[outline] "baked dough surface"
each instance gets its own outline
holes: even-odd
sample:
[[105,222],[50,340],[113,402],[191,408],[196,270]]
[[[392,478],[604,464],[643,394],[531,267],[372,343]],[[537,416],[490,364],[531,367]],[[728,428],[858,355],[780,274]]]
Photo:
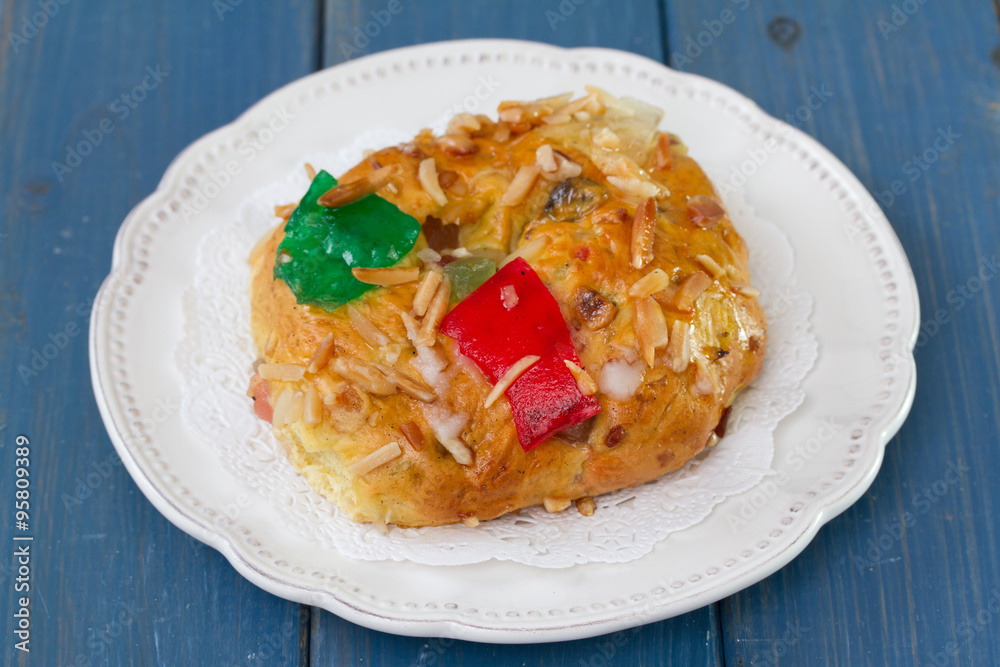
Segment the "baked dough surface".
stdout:
[[[376,396],[327,368],[296,381],[252,379],[251,395],[272,405],[283,391],[307,393],[313,386],[324,402],[321,423],[310,426],[302,418],[274,429],[294,464],[310,484],[355,520],[417,527],[489,519],[549,500],[554,506],[652,480],[682,465],[705,448],[736,394],[753,379],[761,367],[766,341],[765,318],[749,284],[746,247],[726,214],[708,224],[699,224],[691,208],[692,197],[719,199],[710,181],[676,138],[657,131],[658,111],[592,89],[588,104],[564,121],[566,98],[500,107],[501,123],[481,116],[456,132],[476,145],[473,153],[456,154],[455,145],[424,131],[408,144],[378,150],[341,177],[341,183],[356,180],[380,167],[399,165],[398,174],[377,193],[420,221],[434,241],[455,240],[470,253],[499,260],[519,249],[558,302],[584,368],[599,385],[600,414],[526,452],[520,446],[506,398],[482,407],[491,385],[448,337],[438,333],[432,347],[418,351],[404,326],[419,282],[375,288],[350,304],[390,339],[386,346],[371,346],[354,327],[344,306],[332,312],[298,303],[286,284],[272,276],[284,225],[279,225],[257,245],[251,256],[252,334],[263,362],[306,365],[328,333],[336,340],[336,354],[391,367],[434,388],[438,398],[429,404],[402,392]],[[637,299],[629,294],[635,282],[655,269],[663,269],[670,283],[652,296],[672,332],[676,321],[690,325],[689,360],[682,372],[674,371],[677,348],[657,346],[652,368],[643,360],[634,320]],[[579,177],[547,178],[543,171],[521,203],[505,206],[500,203],[521,166],[548,163],[546,145],[553,147],[559,165],[568,160],[581,167]],[[637,270],[629,260],[636,212],[654,190],[656,220],[651,262]],[[359,476],[346,468],[392,441],[400,444],[400,456]],[[419,165],[432,157],[447,203],[439,206],[420,183]],[[461,465],[441,443],[439,435],[450,430],[475,454],[471,465]],[[686,279],[699,271],[711,279],[690,308],[683,309]],[[428,246],[428,234],[423,234],[400,265],[427,268],[416,254]],[[423,438],[405,438],[400,428],[418,429]],[[641,383],[631,392],[628,379],[641,374]]]

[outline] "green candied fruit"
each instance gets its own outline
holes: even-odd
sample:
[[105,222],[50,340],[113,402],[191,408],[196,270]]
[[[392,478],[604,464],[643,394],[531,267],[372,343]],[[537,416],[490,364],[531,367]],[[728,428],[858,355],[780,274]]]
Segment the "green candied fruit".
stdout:
[[341,207],[329,208],[317,203],[318,198],[338,183],[327,171],[320,171],[285,226],[285,236],[278,248],[273,277],[283,281],[290,287],[299,304],[314,304],[331,311],[363,294],[375,286],[362,283],[352,276],[351,267],[380,268],[395,265],[412,249],[422,228],[416,219],[404,213],[391,203],[373,194]]
[[456,303],[464,299],[497,272],[497,263],[493,259],[478,257],[467,257],[449,263],[443,267],[444,274],[451,280],[451,303]]

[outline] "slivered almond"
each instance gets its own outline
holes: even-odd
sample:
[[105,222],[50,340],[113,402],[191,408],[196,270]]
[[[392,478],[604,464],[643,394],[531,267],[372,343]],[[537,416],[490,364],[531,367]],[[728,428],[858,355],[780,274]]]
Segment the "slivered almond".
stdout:
[[718,392],[718,387],[706,360],[700,356],[695,356],[695,362],[696,366],[695,381],[692,387],[692,391],[697,395],[709,395]]
[[370,345],[376,349],[386,346],[390,341],[389,337],[377,327],[366,317],[352,305],[348,305],[347,310],[349,319],[355,331]]
[[562,154],[556,153],[555,158],[558,166],[555,171],[549,172],[542,172],[542,176],[547,180],[552,181],[560,181],[578,176],[582,173],[582,166],[575,162],[564,157]]
[[534,355],[526,355],[510,366],[507,370],[498,380],[489,393],[484,401],[484,408],[488,408],[530,367],[539,361],[541,357]]
[[493,140],[499,143],[507,142],[511,134],[511,129],[509,124],[505,122],[499,122],[497,125],[493,136]]
[[667,345],[669,341],[669,336],[665,318],[659,304],[649,296],[636,302],[633,320],[633,324],[643,358],[649,367],[653,368],[655,364],[655,353],[656,349]]
[[462,465],[471,465],[474,459],[473,452],[464,442],[457,438],[439,438],[439,442],[449,451],[458,463]]
[[506,310],[511,310],[519,304],[519,297],[513,284],[505,285],[501,288],[501,300]]
[[696,195],[689,199],[687,205],[687,213],[691,221],[699,227],[707,229],[715,226],[725,214],[725,211],[719,203],[714,198],[703,195]]
[[531,190],[541,171],[540,167],[535,164],[521,166],[505,192],[499,203],[500,206],[514,206],[520,204],[524,200]]
[[311,164],[307,162],[304,166],[308,179],[311,181],[315,179],[317,173],[315,169]]
[[653,198],[659,196],[663,190],[662,187],[650,181],[635,177],[630,177],[608,176],[607,181],[624,193],[631,196]]
[[376,170],[354,181],[338,184],[319,197],[317,201],[320,205],[332,208],[343,206],[354,202],[375,192],[386,185],[399,170],[398,165],[390,165]]
[[359,281],[366,284],[381,286],[387,286],[407,283],[417,280],[419,276],[419,268],[415,267],[395,268],[370,268],[354,267],[351,270],[353,276]]
[[305,392],[304,411],[303,419],[305,424],[309,426],[316,426],[322,422],[323,416],[323,403],[316,386],[310,385]]
[[400,430],[404,437],[414,450],[418,451],[422,451],[425,445],[425,438],[423,433],[413,420],[400,425]]
[[446,134],[464,133],[467,134],[478,131],[483,127],[480,121],[472,114],[466,112],[455,115],[449,122],[447,127]]
[[666,288],[670,283],[670,277],[666,272],[661,269],[657,268],[636,281],[629,290],[629,295],[635,298],[645,298]]
[[442,272],[430,270],[426,273],[418,286],[414,297],[413,308],[414,313],[419,317],[423,317],[434,296],[443,277]]
[[304,398],[302,392],[294,392],[290,389],[285,389],[279,396],[274,406],[273,413],[273,426],[276,428],[289,424],[294,423],[302,419]]
[[390,380],[380,371],[370,364],[349,356],[340,356],[330,362],[327,367],[331,372],[352,382],[369,393],[377,395],[391,395],[397,392],[396,384]]
[[652,161],[653,168],[659,170],[665,170],[670,168],[673,162],[673,158],[671,148],[671,141],[668,134],[662,133],[658,136],[656,147],[653,154]]
[[671,361],[671,368],[676,373],[681,373],[687,370],[690,360],[691,353],[690,346],[690,325],[684,321],[676,320],[673,324],[670,334],[670,338],[667,350]]
[[383,446],[352,464],[347,466],[347,470],[358,475],[365,475],[376,468],[385,464],[401,456],[402,451],[397,442],[391,442]]
[[423,402],[428,403],[435,401],[437,397],[431,388],[422,382],[418,381],[391,367],[376,363],[371,364],[378,370],[391,382],[399,389],[405,393]]
[[438,179],[438,174],[435,159],[430,157],[421,161],[418,171],[418,175],[419,181],[424,190],[435,202],[439,206],[443,206],[447,204],[447,198],[440,186]]
[[542,501],[547,512],[552,513],[558,513],[563,511],[569,507],[572,503],[571,499],[549,497],[545,497]]
[[298,364],[282,363],[263,363],[258,366],[257,372],[263,380],[273,380],[294,382],[302,379],[306,370],[304,366]]
[[548,125],[559,125],[569,123],[573,118],[573,116],[569,114],[558,114],[554,113],[543,117],[542,122]]
[[641,269],[653,258],[653,248],[656,217],[656,204],[653,198],[649,197],[639,206],[633,219],[630,251],[631,255],[631,263],[634,268]]
[[308,363],[307,368],[308,372],[315,374],[325,368],[334,355],[336,348],[335,340],[333,334],[327,334],[314,352]]
[[695,257],[696,261],[710,273],[715,279],[721,279],[727,275],[726,270],[717,263],[714,259],[709,256],[704,254],[700,254]]
[[522,258],[529,262],[536,257],[544,249],[548,239],[544,236],[536,236],[535,238],[527,242],[522,245],[512,253],[503,259],[499,266],[501,268],[518,257]]
[[585,396],[590,396],[596,393],[598,388],[596,383],[586,370],[581,367],[570,360],[565,359],[564,363],[573,376],[577,384],[579,391]]
[[280,206],[274,206],[274,212],[275,216],[287,221],[298,205],[294,203]]
[[466,517],[461,520],[462,524],[468,527],[473,528],[477,527],[480,523],[479,519],[474,516]]
[[436,340],[438,326],[447,312],[451,291],[450,281],[445,275],[439,285],[422,321],[417,337],[416,343],[425,346],[432,346]]
[[714,447],[720,440],[719,436],[715,432],[711,432],[705,446],[707,448]]
[[559,165],[556,160],[556,156],[550,144],[542,144],[536,151],[536,161],[538,165],[543,172],[553,172],[557,170]]
[[674,296],[674,304],[677,309],[683,311],[690,311],[698,298],[712,283],[712,279],[707,275],[700,271],[696,271],[683,282]]
[[593,515],[596,509],[596,502],[594,498],[590,496],[586,496],[577,500],[576,505],[577,509],[581,515],[589,517]]
[[437,143],[445,153],[458,157],[473,154],[479,150],[478,145],[466,134],[447,134],[438,139]]
[[761,295],[759,290],[751,285],[740,283],[733,283],[732,287],[737,293],[750,298],[755,298]]

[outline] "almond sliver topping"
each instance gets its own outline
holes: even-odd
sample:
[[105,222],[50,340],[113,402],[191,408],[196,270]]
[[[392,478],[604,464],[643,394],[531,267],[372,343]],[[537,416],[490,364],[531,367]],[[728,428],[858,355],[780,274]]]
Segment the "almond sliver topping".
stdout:
[[307,368],[298,364],[280,363],[265,363],[258,366],[257,372],[263,380],[273,380],[294,382],[302,379]]
[[447,277],[443,277],[422,321],[415,343],[424,346],[431,346],[435,343],[439,324],[447,313],[451,291],[451,285]]
[[536,150],[536,162],[543,172],[554,172],[558,167],[556,157],[551,145],[544,144]]
[[655,364],[655,349],[668,344],[668,332],[666,322],[660,305],[651,297],[647,297],[636,302],[633,322],[636,335],[644,361],[651,369]]
[[352,305],[348,305],[347,310],[349,319],[354,329],[365,341],[376,350],[389,344],[390,340],[388,336],[374,325],[371,321]]
[[439,438],[439,442],[448,450],[459,464],[464,465],[472,465],[474,458],[472,450],[463,442],[457,438],[449,438]]
[[401,455],[402,451],[397,442],[391,442],[383,446],[352,464],[347,466],[347,470],[358,475],[364,475],[378,467],[395,459]]
[[570,360],[566,359],[564,363],[571,373],[576,381],[579,391],[585,396],[591,396],[597,392],[598,388],[596,383],[586,370],[582,368]]
[[438,179],[438,173],[435,160],[429,157],[420,162],[418,173],[419,182],[425,191],[439,206],[443,206],[447,204],[447,198],[440,186]]
[[670,278],[668,274],[661,269],[657,268],[636,281],[629,290],[629,295],[636,298],[645,298],[666,288],[670,283]]
[[668,350],[671,361],[671,368],[676,373],[681,373],[687,370],[690,360],[691,353],[690,346],[690,325],[684,321],[676,320],[673,325],[670,335]]
[[315,386],[311,385],[307,388],[305,393],[304,414],[303,419],[305,424],[309,426],[316,426],[322,422],[323,414],[323,404],[319,393]]
[[751,285],[740,283],[733,283],[733,288],[737,293],[750,298],[755,298],[761,295],[759,290]]
[[683,282],[674,297],[674,305],[678,310],[687,311],[691,310],[695,302],[701,295],[712,283],[712,279],[707,275],[700,271],[696,271]]
[[715,279],[721,279],[727,275],[726,270],[719,265],[714,259],[709,256],[704,254],[700,254],[695,257],[696,261],[710,273]]
[[521,166],[505,192],[499,203],[500,206],[514,206],[520,204],[526,197],[531,190],[541,171],[540,167],[536,164]]
[[427,310],[442,280],[443,276],[441,272],[432,270],[427,272],[421,281],[414,296],[413,309],[414,313],[419,317],[423,317]]
[[498,380],[487,396],[484,402],[484,408],[488,408],[531,366],[539,361],[541,357],[534,355],[526,355],[513,364],[508,369]]
[[352,203],[375,192],[389,183],[391,179],[399,170],[398,165],[390,165],[376,170],[354,181],[339,184],[320,196],[317,201],[320,205],[332,208],[339,207]]
[[631,263],[634,268],[641,269],[653,258],[653,247],[656,218],[656,204],[653,198],[649,197],[639,206],[633,219],[630,252],[631,250]]
[[419,276],[419,268],[415,267],[397,268],[370,268],[354,267],[351,270],[353,276],[360,282],[371,285],[384,286],[402,284],[415,281]]
[[307,371],[313,374],[317,373],[325,367],[333,357],[336,348],[335,341],[333,334],[327,334],[321,342],[308,362]]

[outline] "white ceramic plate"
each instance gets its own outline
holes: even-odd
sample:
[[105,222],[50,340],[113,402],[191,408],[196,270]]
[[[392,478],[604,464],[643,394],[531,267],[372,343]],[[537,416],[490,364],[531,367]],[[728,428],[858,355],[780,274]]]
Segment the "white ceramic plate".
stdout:
[[[861,184],[833,155],[802,133],[764,114],[750,101],[725,86],[628,53],[598,49],[566,50],[529,42],[476,40],[418,46],[375,55],[311,75],[271,94],[232,123],[196,141],[173,161],[157,190],[132,211],[117,234],[111,271],[94,304],[90,335],[92,379],[103,420],[126,467],[149,500],[178,527],[221,551],[242,575],[275,595],[327,609],[353,622],[386,632],[510,643],[566,640],[596,635],[674,616],[719,600],[768,576],[801,552],[823,524],[856,501],[874,480],[887,443],[909,411],[915,386],[913,348],[919,323],[916,287],[906,258],[886,219]],[[318,146],[346,145],[367,127],[394,126],[415,131],[457,111],[492,112],[503,99],[530,99],[570,90],[580,92],[588,83],[665,108],[662,127],[681,135],[698,161],[730,173],[758,214],[782,227],[795,248],[798,283],[815,296],[814,328],[821,357],[804,384],[807,401],[776,430],[775,474],[747,493],[725,500],[700,524],[670,536],[642,559],[621,565],[599,563],[555,570],[497,561],[455,567],[350,560],[287,531],[272,508],[223,471],[208,445],[186,430],[178,416],[182,384],[171,360],[183,325],[181,299],[193,271],[194,251],[206,230],[229,219],[246,195],[285,175]]]

